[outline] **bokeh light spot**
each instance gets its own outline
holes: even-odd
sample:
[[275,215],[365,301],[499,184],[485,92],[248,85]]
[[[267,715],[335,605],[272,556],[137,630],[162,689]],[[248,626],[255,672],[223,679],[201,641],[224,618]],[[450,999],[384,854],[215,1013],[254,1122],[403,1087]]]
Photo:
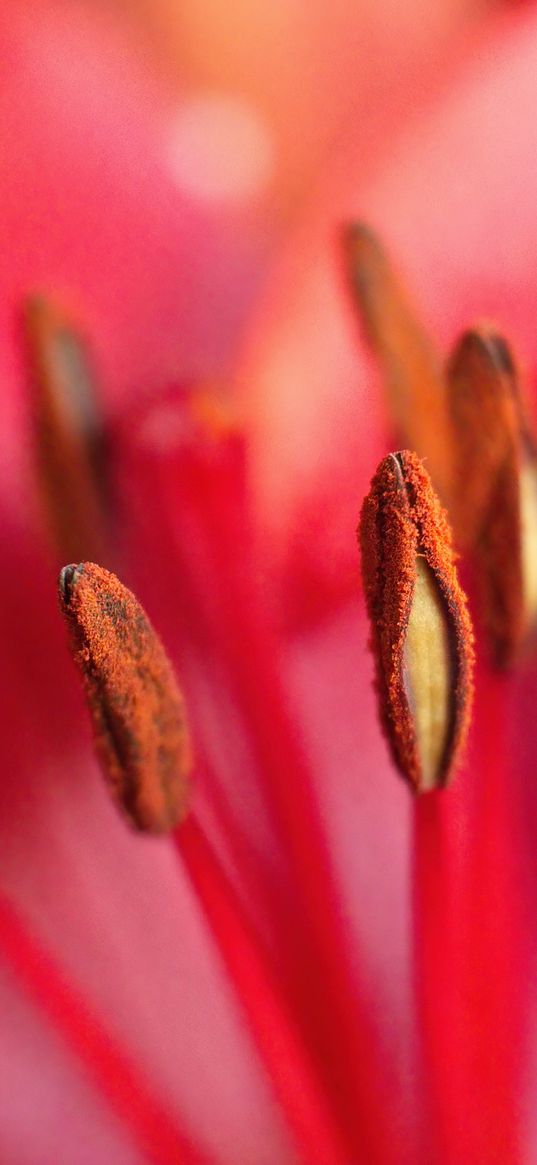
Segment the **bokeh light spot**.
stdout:
[[185,192],[203,201],[232,203],[246,201],[261,193],[269,183],[272,176],[274,163],[274,147],[270,128],[253,105],[239,98],[219,93],[210,93],[192,98],[183,105],[169,129],[166,144],[168,159],[176,181]]

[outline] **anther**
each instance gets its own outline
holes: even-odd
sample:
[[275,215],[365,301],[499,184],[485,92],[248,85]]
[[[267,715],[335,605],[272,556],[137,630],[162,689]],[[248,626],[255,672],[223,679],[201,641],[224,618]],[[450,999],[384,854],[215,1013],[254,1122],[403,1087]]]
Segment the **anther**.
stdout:
[[24,329],[33,382],[33,405],[38,479],[48,528],[59,558],[103,557],[107,513],[111,509],[107,483],[103,432],[96,406],[93,378],[85,342],[73,324],[61,310],[40,295],[27,298],[24,307]]
[[523,403],[516,364],[505,340],[490,328],[481,327],[464,333],[453,354],[448,369],[450,407],[454,432],[455,463],[453,480],[452,509],[455,530],[460,544],[472,551],[476,559],[484,596],[485,612],[494,658],[501,667],[511,662],[534,631],[537,619],[537,459],[535,445]]
[[114,797],[133,825],[140,830],[156,834],[169,831],[185,816],[190,784],[191,753],[183,700],[171,665],[155,632],[136,598],[114,575],[97,565],[88,562],[64,567],[59,578],[60,607],[68,623],[73,657],[81,672],[93,725],[97,752]]
[[419,793],[445,786],[454,772],[468,730],[473,688],[473,634],[464,594],[457,579],[449,525],[426,472],[416,455],[406,451],[386,457],[378,468],[362,508],[359,533],[366,600],[371,624],[371,643],[376,663],[376,682],[382,723],[395,761],[402,774]]
[[425,458],[436,488],[445,504],[449,498],[451,464],[450,433],[442,362],[429,337],[400,279],[380,241],[372,230],[362,223],[350,223],[343,230],[343,246],[346,276],[353,304],[358,313],[365,337],[380,365],[395,439]]

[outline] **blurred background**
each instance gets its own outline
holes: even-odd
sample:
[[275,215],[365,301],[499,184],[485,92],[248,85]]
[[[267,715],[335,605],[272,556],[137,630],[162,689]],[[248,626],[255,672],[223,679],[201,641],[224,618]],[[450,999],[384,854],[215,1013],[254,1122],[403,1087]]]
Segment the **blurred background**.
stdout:
[[[108,184],[114,204],[108,208],[120,232],[134,229],[128,216],[145,218],[149,235],[159,199],[176,197],[165,242],[163,221],[157,228],[153,262],[161,272],[160,296],[172,276],[165,260],[177,245],[178,217],[185,245],[174,277],[183,289],[167,307],[168,334],[189,331],[187,345],[175,334],[177,369],[166,354],[159,366],[184,376],[226,374],[270,259],[330,166],[339,142],[350,134],[362,160],[362,180],[389,151],[399,131],[418,117],[432,97],[447,85],[500,5],[498,0],[275,0],[270,4],[249,0],[118,0],[112,3],[96,0],[3,0],[0,19],[4,62],[2,118],[4,145],[3,199],[9,219],[12,208],[25,217],[7,223],[14,264],[39,218],[39,252],[51,254],[55,241],[70,247],[77,213],[77,281],[71,264],[40,263],[33,235],[34,264],[27,268],[27,279],[55,279],[84,298],[91,236],[106,231],[97,186]],[[132,262],[113,245],[109,262],[122,261],[127,283]],[[140,372],[150,379],[150,363],[141,358]],[[100,319],[103,351],[111,351]],[[60,185],[77,187],[63,198]],[[112,354],[111,380],[118,379]]]
[[197,145],[200,184],[205,161],[204,188],[207,196],[243,199],[256,195],[266,197],[280,226],[291,217],[348,121],[361,126],[364,143],[371,152],[380,146],[382,118],[394,106],[410,76],[415,85],[413,102],[405,110],[408,117],[419,104],[428,76],[440,72],[444,51],[458,43],[461,50],[473,22],[483,19],[496,5],[489,0],[318,0],[276,0],[271,5],[253,0],[215,0],[175,3],[152,0],[86,6],[93,19],[108,13],[131,39],[138,53],[147,57],[190,110],[186,123],[192,148]]
[[[128,837],[97,783],[55,597],[56,565],[98,555],[88,540],[98,527],[86,454],[98,426],[111,439],[109,463],[121,486],[123,507],[112,531],[119,562],[179,658],[177,562],[189,501],[179,458],[192,387],[238,388],[248,455],[248,491],[262,532],[264,596],[280,595],[300,627],[352,594],[352,616],[300,655],[295,681],[311,736],[315,771],[339,838],[347,899],[357,913],[356,933],[402,1063],[409,1054],[406,986],[398,972],[406,957],[407,808],[405,789],[394,788],[370,702],[370,661],[360,670],[367,633],[355,625],[357,559],[354,532],[359,504],[387,440],[378,382],[343,292],[336,236],[342,218],[365,216],[383,233],[434,334],[444,346],[479,313],[503,320],[535,359],[537,9],[532,5],[483,0],[9,0],[0,1],[0,552],[4,789],[0,819],[1,885],[51,951],[186,1115],[192,1127],[225,1160],[258,1160],[274,1117],[253,1098],[244,1121],[244,1092],[254,1079],[246,1056],[243,1080],[219,1071],[212,1014],[192,973],[179,909],[175,949],[169,937],[178,871]],[[204,728],[226,779],[243,782],[233,810],[261,856],[272,851],[230,707],[202,676],[193,669]],[[7,1113],[17,1147],[32,1133],[41,1147],[40,1121],[51,1103],[33,1096],[32,1080],[49,1087],[38,1045]],[[24,305],[38,293],[62,339],[60,358],[39,380],[23,323]],[[348,810],[356,774],[356,709],[363,705],[373,782],[366,764],[359,790],[361,827]],[[69,527],[85,544],[72,552],[59,526],[65,464],[69,466]],[[85,406],[86,372],[64,319],[89,343],[93,412]],[[73,1118],[71,1151],[50,1153],[50,1161],[79,1161],[80,1134]],[[11,1078],[14,1058],[7,1036],[0,1047],[0,1071]],[[145,927],[156,918],[163,938],[150,949]],[[14,1017],[11,1046],[35,1048],[20,1032]],[[183,982],[193,987],[185,1038]],[[224,1129],[206,1115],[206,1098],[212,1095]],[[50,1083],[63,1117],[66,1087]],[[231,722],[229,753],[215,746]],[[44,454],[48,478],[36,474],[36,453]],[[198,1049],[209,1078],[192,1069]],[[368,890],[357,904],[354,888],[360,877]],[[388,863],[379,838],[390,840]]]
[[[502,215],[512,192],[505,177],[518,155],[529,162],[528,125],[517,115],[518,87],[526,85],[520,46],[532,46],[531,5],[485,0],[253,0],[115,0],[4,0],[0,7],[1,90],[0,241],[0,426],[6,437],[0,480],[0,499],[11,522],[31,536],[43,528],[41,502],[35,488],[35,409],[29,355],[20,327],[25,302],[36,293],[58,306],[89,341],[102,428],[132,430],[133,404],[160,400],[172,386],[237,389],[252,454],[252,494],[267,529],[283,514],[277,537],[283,556],[304,528],[302,494],[310,491],[312,513],[325,524],[325,488],[341,449],[338,426],[345,413],[336,395],[347,389],[349,403],[367,382],[356,356],[357,333],[347,328],[338,276],[336,234],[343,217],[364,215],[381,230],[435,307],[433,325],[445,329],[451,295],[458,310],[462,266],[465,288],[474,287],[478,310],[489,310],[484,276],[467,259],[469,244],[480,257],[496,254],[503,283],[511,263],[513,286],[521,287],[528,249],[497,229],[496,210],[482,214],[485,201],[495,197]],[[166,404],[145,429],[151,441],[170,444],[183,422]],[[495,52],[505,61],[506,85],[512,87],[513,126],[500,114],[511,107],[496,82]],[[444,149],[443,109],[455,119]],[[318,474],[322,459],[328,464],[324,482]],[[528,35],[515,31],[528,18]],[[355,482],[355,453],[348,455]],[[504,294],[504,304],[524,301]],[[534,205],[529,186],[524,205]],[[496,141],[498,123],[506,143]]]

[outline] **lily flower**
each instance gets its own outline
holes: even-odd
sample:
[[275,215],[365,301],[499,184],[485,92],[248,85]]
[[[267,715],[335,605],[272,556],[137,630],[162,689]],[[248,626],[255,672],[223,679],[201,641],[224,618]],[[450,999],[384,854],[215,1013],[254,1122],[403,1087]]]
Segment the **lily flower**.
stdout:
[[[531,995],[535,950],[532,908],[532,662],[498,677],[478,643],[477,695],[468,755],[451,787],[414,800],[396,775],[379,727],[354,532],[377,463],[389,452],[392,423],[342,275],[340,225],[365,216],[381,229],[407,278],[430,308],[431,334],[444,352],[477,311],[492,312],[528,346],[527,299],[534,202],[527,155],[536,31],[532,12],[499,26],[458,80],[363,189],[351,145],[345,145],[345,190],[329,189],[296,240],[238,372],[249,391],[238,408],[197,387],[213,303],[198,292],[208,268],[196,265],[200,250],[230,273],[234,215],[218,222],[178,194],[153,149],[166,102],[148,78],[95,51],[89,26],[70,23],[73,53],[41,77],[30,35],[54,45],[55,19],[28,22],[20,11],[6,35],[8,69],[24,79],[25,103],[5,106],[10,166],[3,219],[5,249],[21,241],[14,268],[3,267],[5,313],[1,354],[6,382],[26,389],[5,395],[3,647],[10,669],[2,707],[6,775],[1,820],[0,977],[5,1019],[0,1047],[7,1080],[0,1132],[5,1161],[88,1162],[323,1163],[397,1165],[461,1160],[530,1162],[535,1153],[531,1103],[536,1064]],[[101,782],[53,590],[67,531],[73,564],[62,577],[62,601],[70,609],[74,588],[117,570],[143,603],[178,673],[193,749],[192,809],[171,840],[129,830]],[[523,203],[497,251],[498,213],[511,202],[511,181],[497,169],[498,124],[514,170],[526,177]],[[97,356],[107,444],[83,407],[92,376],[76,321],[80,317]],[[128,611],[148,633],[133,599],[115,581],[103,599],[107,612]],[[14,328],[15,310],[36,290],[43,296],[26,338]],[[91,72],[100,61],[94,123],[79,87],[80,65]],[[108,459],[108,522],[96,487],[95,448]],[[35,411],[41,409],[41,492],[35,492]],[[214,362],[233,347],[224,324],[211,333]],[[137,706],[142,718],[155,694],[137,672]],[[61,406],[64,381],[77,388],[74,414]],[[161,820],[129,800],[136,825]],[[196,272],[198,295],[180,284],[184,268]],[[44,515],[59,544],[54,555],[43,537]],[[157,681],[168,667],[151,637]],[[23,183],[28,156],[44,181]],[[143,756],[153,775],[163,762],[158,749]],[[179,777],[190,767],[174,736]],[[68,304],[47,314],[50,293]],[[90,542],[102,564],[87,570]],[[245,312],[246,275],[235,308]],[[101,703],[101,737],[112,732]],[[127,138],[122,128],[131,115],[137,131]],[[84,196],[93,183],[90,217]]]

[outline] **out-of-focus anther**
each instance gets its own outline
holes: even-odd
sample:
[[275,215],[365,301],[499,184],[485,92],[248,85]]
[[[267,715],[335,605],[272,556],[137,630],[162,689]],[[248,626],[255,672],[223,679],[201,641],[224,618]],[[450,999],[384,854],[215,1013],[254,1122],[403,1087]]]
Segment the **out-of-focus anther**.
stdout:
[[519,375],[510,349],[504,338],[491,328],[481,327],[466,332],[457,345],[448,366],[449,399],[454,433],[455,460],[452,497],[452,514],[458,542],[474,554],[483,593],[485,613],[494,659],[501,667],[511,663],[534,633],[537,619],[537,454],[521,392]]
[[346,276],[353,304],[357,308],[365,337],[379,362],[384,379],[389,416],[397,443],[412,449],[422,458],[426,458],[429,471],[444,504],[449,502],[451,479],[451,438],[442,361],[426,332],[398,275],[376,234],[366,225],[358,222],[349,224],[343,228],[343,246]]
[[43,295],[27,297],[23,306],[23,323],[32,379],[32,405],[39,490],[49,531],[58,559],[106,559],[107,526],[110,514],[110,492],[108,484],[104,435],[98,411],[91,364],[86,343],[76,326],[60,308]]

